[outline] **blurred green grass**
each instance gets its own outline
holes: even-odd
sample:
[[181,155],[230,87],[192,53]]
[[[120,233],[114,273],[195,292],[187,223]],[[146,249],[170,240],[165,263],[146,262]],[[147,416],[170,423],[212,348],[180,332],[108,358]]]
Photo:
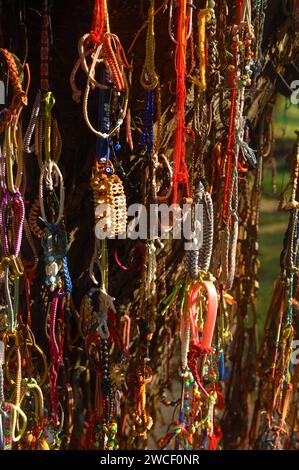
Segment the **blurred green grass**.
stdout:
[[299,129],[299,109],[298,105],[291,104],[290,101],[281,95],[278,95],[275,106],[274,111],[274,132],[275,138],[280,139],[293,139],[295,130]]
[[258,293],[257,301],[258,323],[258,335],[260,340],[263,333],[266,316],[271,301],[274,283],[279,274],[280,270],[279,260],[283,242],[284,235],[288,222],[288,213],[275,211],[274,205],[269,212],[269,204],[265,204],[263,200],[260,218],[259,235],[259,253],[260,267],[258,275],[260,287]]
[[289,181],[291,169],[290,162],[287,157],[289,156],[296,139],[295,131],[299,128],[299,107],[288,103],[284,97],[278,96],[274,111],[274,135],[275,139],[274,154],[277,163],[276,174],[276,191],[273,195],[273,185],[271,168],[266,167],[264,173],[260,218],[259,223],[259,253],[260,267],[258,275],[260,287],[258,293],[257,301],[258,323],[258,332],[259,340],[261,340],[263,333],[265,320],[272,296],[274,283],[279,274],[280,270],[279,259],[283,244],[284,235],[288,225],[289,213],[278,211],[278,202],[279,196]]

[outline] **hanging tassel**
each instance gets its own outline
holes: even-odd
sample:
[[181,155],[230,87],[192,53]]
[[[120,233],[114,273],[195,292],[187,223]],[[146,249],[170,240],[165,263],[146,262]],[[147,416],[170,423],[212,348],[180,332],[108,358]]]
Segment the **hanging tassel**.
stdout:
[[249,147],[250,146],[237,135],[236,139],[242,155],[245,160],[253,170],[257,165],[257,160],[256,158],[255,151]]
[[214,433],[210,435],[209,436],[209,450],[217,450],[217,439]]

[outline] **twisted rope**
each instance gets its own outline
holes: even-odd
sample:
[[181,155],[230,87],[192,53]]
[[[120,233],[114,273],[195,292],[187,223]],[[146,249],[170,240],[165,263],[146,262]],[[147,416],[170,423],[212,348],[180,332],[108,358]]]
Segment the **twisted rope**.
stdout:
[[[213,225],[213,204],[211,196],[204,188],[202,182],[200,182],[194,198],[194,204],[203,206],[203,210],[202,225],[199,217],[194,221],[195,229],[195,240],[199,240],[199,236],[201,229],[203,232],[203,236],[201,248],[187,251],[185,262],[188,273],[194,279],[198,278],[199,270],[202,270],[208,273],[212,254],[214,230]],[[200,216],[196,210],[196,215]]]

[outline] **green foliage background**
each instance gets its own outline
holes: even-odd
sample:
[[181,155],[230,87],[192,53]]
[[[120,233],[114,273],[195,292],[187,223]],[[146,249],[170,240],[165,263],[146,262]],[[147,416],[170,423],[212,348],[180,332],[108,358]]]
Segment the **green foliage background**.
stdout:
[[264,322],[272,296],[273,286],[275,280],[279,274],[279,259],[282,248],[284,235],[288,222],[288,213],[284,212],[278,211],[278,202],[279,196],[289,181],[290,171],[290,161],[288,158],[296,141],[295,130],[299,129],[299,107],[291,104],[282,96],[278,96],[274,111],[274,130],[275,142],[273,153],[276,159],[277,163],[276,175],[275,179],[276,191],[273,192],[273,180],[271,168],[266,167],[264,173],[263,188],[260,219],[259,230],[259,254],[260,264],[259,275],[260,287],[257,300],[258,322],[258,330],[260,340],[263,333]]

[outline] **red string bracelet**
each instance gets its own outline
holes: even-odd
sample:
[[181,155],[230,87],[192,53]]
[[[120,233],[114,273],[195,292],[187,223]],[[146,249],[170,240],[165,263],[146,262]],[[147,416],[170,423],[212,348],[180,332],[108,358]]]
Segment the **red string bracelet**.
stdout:
[[104,33],[105,21],[105,13],[104,0],[95,0],[94,10],[93,13],[92,24],[90,32],[90,38],[95,45],[98,45],[101,41],[102,37]]
[[244,0],[236,0],[236,24],[239,25],[241,23],[242,19],[243,1]]
[[189,197],[189,178],[187,166],[185,160],[185,143],[184,139],[185,123],[185,111],[186,89],[185,79],[186,75],[186,67],[187,37],[187,25],[186,4],[186,0],[178,0],[178,24],[177,33],[176,56],[176,62],[175,60],[177,78],[176,83],[176,106],[175,125],[174,140],[173,169],[173,204],[177,204],[178,190],[178,184],[182,184],[184,188],[184,195]]

